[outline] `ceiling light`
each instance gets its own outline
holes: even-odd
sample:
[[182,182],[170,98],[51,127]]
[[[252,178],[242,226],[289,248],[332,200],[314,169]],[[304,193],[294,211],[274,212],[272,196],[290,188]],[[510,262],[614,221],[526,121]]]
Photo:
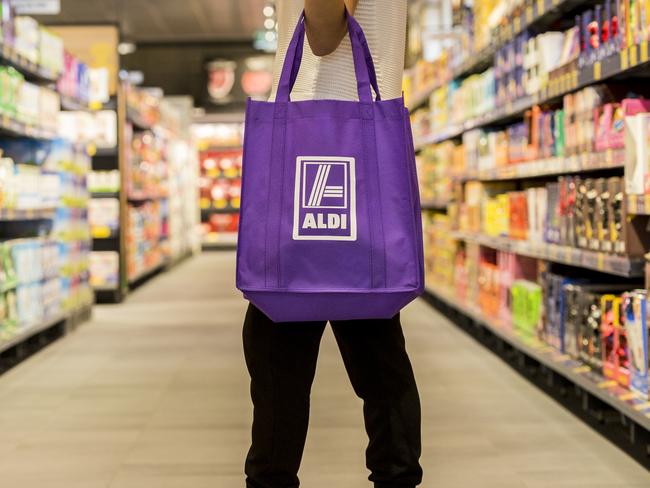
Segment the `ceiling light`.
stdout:
[[267,17],[272,17],[274,14],[275,10],[273,6],[269,5],[268,5],[264,7],[263,12],[264,16]]
[[118,53],[121,55],[128,55],[134,53],[136,50],[136,46],[134,43],[128,42],[121,42],[118,46]]
[[271,29],[275,26],[275,22],[273,19],[269,18],[267,18],[266,20],[265,18],[264,25],[265,29]]
[[265,33],[265,37],[266,41],[271,42],[275,40],[275,34],[273,31],[269,31]]

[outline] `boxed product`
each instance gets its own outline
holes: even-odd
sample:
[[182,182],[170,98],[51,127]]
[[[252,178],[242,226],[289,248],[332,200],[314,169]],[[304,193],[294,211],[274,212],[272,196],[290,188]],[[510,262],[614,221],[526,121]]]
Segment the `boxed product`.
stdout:
[[619,356],[621,320],[620,316],[621,304],[621,297],[614,295],[608,294],[601,297],[601,328],[600,333],[601,337],[602,363],[603,374],[606,378],[615,379],[619,376]]
[[38,100],[39,103],[37,120],[34,122],[51,131],[56,132],[58,128],[58,123],[57,123],[61,105],[60,95],[53,90],[45,88],[40,88]]
[[537,283],[526,280],[516,280],[513,284],[511,289],[512,301],[512,322],[514,329],[528,337],[534,337],[538,336],[541,328],[542,308],[542,291],[541,286]]
[[64,46],[63,39],[42,26],[39,26],[39,59],[40,65],[46,68],[56,74],[62,74],[64,67]]
[[649,173],[650,156],[648,152],[650,131],[650,114],[643,113],[637,115],[625,118],[625,141],[624,145],[625,149],[625,192],[630,195],[637,195],[644,194],[650,186]]
[[90,255],[90,281],[93,287],[105,287],[118,289],[119,285],[119,253],[112,251],[93,251]]
[[119,170],[109,170],[107,171],[93,171],[88,174],[87,181],[88,191],[93,192],[100,193],[104,192],[109,193],[119,191],[120,185],[120,174]]
[[40,97],[41,88],[29,82],[23,82],[19,87],[16,111],[16,115],[19,121],[29,125],[36,125],[39,123]]
[[640,394],[645,398],[648,398],[648,371],[649,365],[648,346],[649,332],[647,320],[647,292],[644,290],[635,290],[623,294],[623,309],[624,325],[627,341],[627,346],[629,353],[630,389]]
[[40,33],[40,28],[39,24],[34,18],[26,16],[16,16],[14,20],[14,48],[17,53],[31,62],[35,64],[39,63]]
[[119,216],[120,210],[118,198],[96,198],[89,201],[88,212],[88,220],[91,227],[100,228],[109,228],[107,229],[115,230],[119,228]]

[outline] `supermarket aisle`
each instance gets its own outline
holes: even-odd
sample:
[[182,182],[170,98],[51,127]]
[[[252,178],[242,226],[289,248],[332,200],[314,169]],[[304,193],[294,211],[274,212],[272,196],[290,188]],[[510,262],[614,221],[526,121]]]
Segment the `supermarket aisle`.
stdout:
[[[204,254],[145,286],[123,305],[97,308],[94,322],[0,378],[0,469],[4,486],[31,488],[234,488],[243,486],[240,472],[248,441],[250,414],[247,377],[241,353],[240,324],[245,305],[232,289],[234,253]],[[650,486],[650,475],[430,309],[420,301],[404,312],[409,347],[420,384],[424,414],[424,487],[573,488],[638,488]],[[368,488],[363,456],[365,443],[360,406],[349,385],[330,331],[324,339],[314,393],[311,429],[302,471],[303,486],[310,488]]]

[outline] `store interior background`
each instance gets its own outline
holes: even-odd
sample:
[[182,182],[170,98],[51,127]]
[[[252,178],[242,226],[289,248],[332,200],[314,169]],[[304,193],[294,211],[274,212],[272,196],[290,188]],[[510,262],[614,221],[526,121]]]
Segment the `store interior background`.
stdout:
[[[241,324],[247,304],[233,286],[240,201],[244,110],[247,97],[267,99],[277,38],[275,0],[0,0],[0,475],[7,486],[56,488],[241,487],[252,412],[241,345]],[[650,486],[649,334],[646,313],[650,242],[649,88],[650,0],[410,0],[403,92],[411,113],[424,223],[426,294],[403,311],[403,324],[422,399],[424,487],[573,488],[643,488]],[[311,427],[301,474],[303,487],[369,487],[363,454],[366,443],[360,404],[348,382],[330,331],[324,337],[313,395]]]

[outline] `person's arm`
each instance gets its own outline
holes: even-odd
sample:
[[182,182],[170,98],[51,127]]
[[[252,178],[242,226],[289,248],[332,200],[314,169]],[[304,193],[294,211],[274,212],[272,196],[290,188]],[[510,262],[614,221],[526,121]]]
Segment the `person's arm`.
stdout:
[[336,49],[347,32],[347,23],[345,17],[345,7],[353,14],[359,0],[305,0],[305,21],[307,37],[312,51],[316,56],[323,56],[331,53]]

